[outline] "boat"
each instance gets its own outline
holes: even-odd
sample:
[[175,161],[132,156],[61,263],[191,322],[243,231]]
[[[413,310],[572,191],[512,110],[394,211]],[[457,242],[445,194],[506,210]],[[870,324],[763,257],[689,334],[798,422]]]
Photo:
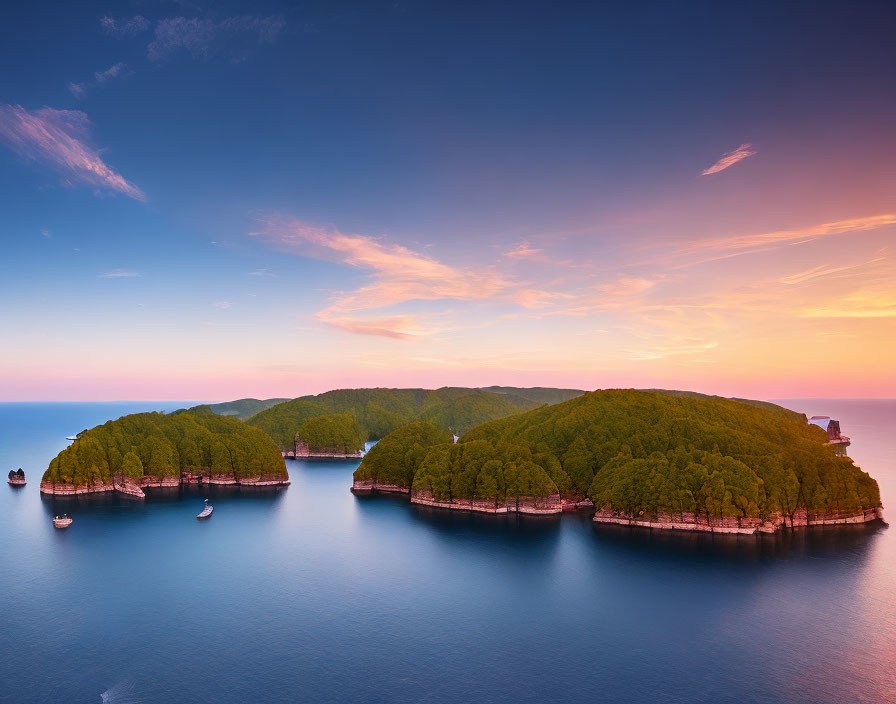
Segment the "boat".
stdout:
[[196,517],[198,519],[205,519],[209,517],[212,513],[214,509],[212,505],[208,503],[208,499],[205,499],[205,504],[202,510]]
[[17,470],[10,470],[8,474],[8,484],[15,486],[22,486],[26,484],[25,475],[24,471],[20,468]]
[[72,523],[73,519],[65,514],[64,513],[62,517],[56,515],[53,520],[53,524],[55,528],[60,528],[60,529],[69,527]]
[[69,441],[74,441],[78,439],[78,436],[76,435],[72,435],[70,436],[66,436],[66,438],[65,439]]

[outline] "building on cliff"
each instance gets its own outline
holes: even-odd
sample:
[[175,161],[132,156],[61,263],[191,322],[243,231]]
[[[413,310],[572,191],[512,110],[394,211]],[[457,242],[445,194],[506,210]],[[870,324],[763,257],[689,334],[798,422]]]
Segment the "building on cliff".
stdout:
[[829,443],[835,446],[837,454],[843,456],[847,454],[846,448],[850,445],[850,438],[841,434],[840,425],[839,421],[832,419],[828,416],[812,416],[808,422],[821,428],[827,433]]

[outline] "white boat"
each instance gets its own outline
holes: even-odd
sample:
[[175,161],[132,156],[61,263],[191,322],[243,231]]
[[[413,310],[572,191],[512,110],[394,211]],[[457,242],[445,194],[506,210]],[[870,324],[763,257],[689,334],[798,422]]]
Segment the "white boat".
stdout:
[[214,509],[212,505],[208,503],[208,499],[205,499],[205,504],[202,510],[196,517],[198,519],[204,519],[210,517]]
[[78,437],[77,435],[74,435],[70,436],[66,436],[66,440],[70,441],[74,441],[78,439]]
[[62,517],[56,515],[53,520],[53,524],[55,528],[65,528],[69,527],[73,523],[73,519],[65,514],[64,513]]

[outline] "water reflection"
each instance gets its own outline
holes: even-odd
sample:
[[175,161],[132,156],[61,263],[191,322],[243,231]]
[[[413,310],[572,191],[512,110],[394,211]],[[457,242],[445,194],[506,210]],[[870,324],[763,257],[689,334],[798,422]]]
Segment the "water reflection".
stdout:
[[77,511],[101,510],[129,510],[139,514],[148,506],[156,504],[164,504],[208,498],[218,500],[245,499],[276,504],[289,486],[269,486],[185,485],[180,487],[148,487],[144,489],[145,500],[115,492],[108,492],[68,496],[39,494],[45,514],[52,516],[62,513],[72,514]]
[[593,533],[601,542],[620,550],[646,552],[661,558],[677,559],[683,557],[706,560],[721,559],[749,562],[766,560],[835,557],[848,553],[862,555],[869,549],[871,536],[888,529],[883,520],[862,524],[831,526],[813,526],[781,531],[771,534],[747,535],[655,530],[592,522]]

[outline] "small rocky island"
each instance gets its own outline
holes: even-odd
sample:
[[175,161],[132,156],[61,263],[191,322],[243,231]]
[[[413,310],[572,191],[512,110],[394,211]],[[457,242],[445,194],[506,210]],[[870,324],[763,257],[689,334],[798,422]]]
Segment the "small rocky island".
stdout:
[[656,528],[751,534],[797,526],[860,523],[883,517],[877,482],[829,443],[826,433],[801,415],[766,402],[705,396],[686,392],[605,390],[478,425],[456,443],[451,435],[429,423],[415,422],[395,430],[369,451],[354,474],[354,493],[406,493],[414,503],[463,510],[493,513],[551,514],[574,509],[594,509],[594,521]]
[[26,483],[25,474],[22,468],[18,468],[17,470],[10,470],[8,474],[8,484],[15,486],[24,486]]
[[235,418],[216,415],[210,411],[190,411],[169,414],[143,413],[128,415],[80,433],[75,441],[52,460],[41,481],[40,491],[45,494],[72,495],[111,492],[142,498],[146,487],[177,487],[187,484],[258,486],[286,485],[290,482],[284,461],[276,444],[266,433]]

